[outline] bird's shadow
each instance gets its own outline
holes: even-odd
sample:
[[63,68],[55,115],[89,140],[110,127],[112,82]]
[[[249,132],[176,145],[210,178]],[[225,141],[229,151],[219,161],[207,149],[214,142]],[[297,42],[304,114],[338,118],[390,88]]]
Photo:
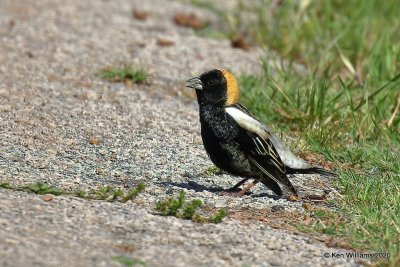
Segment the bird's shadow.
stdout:
[[[229,191],[219,186],[217,187],[209,187],[205,186],[193,181],[188,181],[187,183],[181,182],[183,183],[169,182],[160,182],[160,184],[169,186],[173,186],[186,189],[193,190],[196,192],[201,192],[206,191],[214,193],[222,193],[227,191]],[[266,197],[276,200],[282,198],[276,195],[272,195],[267,193],[263,193],[255,194],[251,192],[246,192],[245,195],[250,196],[253,198],[257,198]],[[236,190],[238,191],[231,191],[232,193],[241,191],[240,190],[240,188]]]
[[181,182],[183,183],[169,182],[160,182],[160,184],[169,186],[173,186],[186,189],[193,190],[197,192],[201,192],[206,191],[215,193],[216,192],[222,192],[225,190],[221,187],[207,187],[193,181],[188,181],[187,183]]

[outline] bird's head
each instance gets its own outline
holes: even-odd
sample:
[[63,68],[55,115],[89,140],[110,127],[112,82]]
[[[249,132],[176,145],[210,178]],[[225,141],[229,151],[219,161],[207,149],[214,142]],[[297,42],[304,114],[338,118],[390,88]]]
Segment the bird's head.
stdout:
[[186,82],[186,87],[192,88],[196,90],[196,92],[199,104],[208,104],[222,106],[230,106],[235,104],[239,102],[240,91],[238,83],[233,74],[226,70],[213,69],[202,74],[198,77],[194,77]]

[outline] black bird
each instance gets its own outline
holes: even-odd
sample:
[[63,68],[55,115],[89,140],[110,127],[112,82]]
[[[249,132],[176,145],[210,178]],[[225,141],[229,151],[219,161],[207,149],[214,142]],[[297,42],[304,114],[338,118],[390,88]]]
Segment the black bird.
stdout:
[[295,155],[274,135],[270,129],[256,118],[243,106],[239,102],[240,89],[234,75],[226,70],[213,69],[187,81],[186,86],[195,89],[198,101],[201,126],[201,134],[204,146],[212,162],[219,168],[233,175],[245,178],[229,190],[234,191],[251,178],[255,179],[252,183],[236,194],[240,197],[260,181],[277,195],[282,196],[281,184],[298,197],[297,191],[288,178],[286,174],[304,173],[311,173],[334,177],[334,173],[312,165]]

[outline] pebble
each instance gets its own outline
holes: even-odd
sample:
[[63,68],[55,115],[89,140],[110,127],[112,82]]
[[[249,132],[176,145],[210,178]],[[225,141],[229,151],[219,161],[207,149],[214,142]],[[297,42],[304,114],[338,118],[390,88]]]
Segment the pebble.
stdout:
[[52,194],[47,194],[43,195],[42,199],[46,202],[52,201],[54,199],[54,195]]
[[275,212],[280,211],[286,210],[284,209],[286,208],[282,205],[274,205],[272,206],[271,207],[271,211]]

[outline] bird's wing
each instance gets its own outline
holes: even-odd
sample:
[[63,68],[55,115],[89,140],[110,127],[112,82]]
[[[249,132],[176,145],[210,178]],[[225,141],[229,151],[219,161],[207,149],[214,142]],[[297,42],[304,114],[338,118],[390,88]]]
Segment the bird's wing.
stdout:
[[307,169],[315,167],[304,160],[298,157],[290,151],[280,139],[274,134],[270,128],[261,122],[250,113],[247,108],[242,105],[238,103],[229,107],[236,108],[252,118],[259,124],[258,128],[260,132],[264,131],[269,133],[270,137],[269,138],[284,164],[291,169]]
[[270,138],[272,134],[266,130],[265,126],[253,117],[243,106],[236,105],[225,108],[227,113],[241,128],[241,132],[238,136],[237,141],[254,165],[268,177],[285,186],[296,194],[296,191],[286,175],[286,170],[285,165],[282,161]]

